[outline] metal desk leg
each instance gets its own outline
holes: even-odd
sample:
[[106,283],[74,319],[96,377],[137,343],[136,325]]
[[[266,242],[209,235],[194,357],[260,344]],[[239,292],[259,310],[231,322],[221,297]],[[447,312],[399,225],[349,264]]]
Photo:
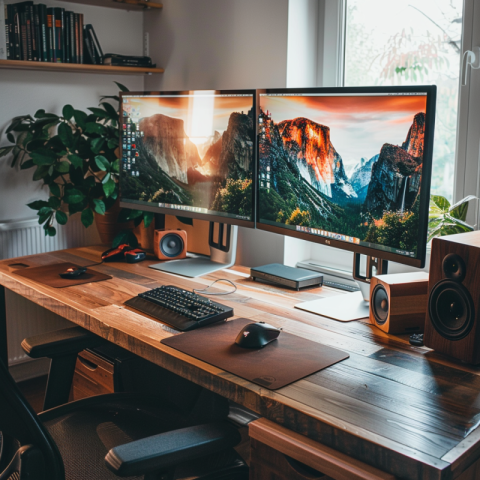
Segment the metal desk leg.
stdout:
[[8,357],[7,334],[7,328],[6,305],[6,290],[4,286],[0,285],[0,359],[8,369]]

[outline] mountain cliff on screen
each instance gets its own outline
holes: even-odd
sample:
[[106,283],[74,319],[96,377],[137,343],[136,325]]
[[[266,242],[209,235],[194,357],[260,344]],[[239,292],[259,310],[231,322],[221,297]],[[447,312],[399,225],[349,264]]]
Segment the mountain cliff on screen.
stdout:
[[412,117],[412,122],[403,142],[399,138],[399,145],[384,143],[377,154],[367,160],[359,155],[358,163],[351,169],[350,176],[346,174],[341,154],[331,142],[331,128],[303,117],[277,122],[273,121],[269,112],[260,110],[259,126],[260,218],[271,222],[312,227],[355,237],[362,240],[410,250],[415,248],[416,233],[407,238],[391,238],[385,232],[395,223],[409,221],[413,230],[418,222],[418,199],[421,181],[425,125],[425,115],[422,111]]
[[[253,110],[247,113],[231,112],[224,133],[215,132],[203,157],[200,156],[198,147],[186,133],[183,119],[157,114],[139,120],[139,131],[143,131],[144,136],[136,140],[139,153],[136,166],[141,174],[137,177],[124,175],[122,196],[126,198],[150,202],[194,206],[226,213],[251,216],[251,188],[254,152]],[[240,188],[240,199],[236,202],[229,202],[230,189]]]

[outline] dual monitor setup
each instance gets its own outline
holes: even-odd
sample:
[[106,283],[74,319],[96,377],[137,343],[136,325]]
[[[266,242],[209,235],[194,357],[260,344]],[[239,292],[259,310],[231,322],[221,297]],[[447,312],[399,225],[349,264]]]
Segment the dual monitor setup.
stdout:
[[[234,265],[238,226],[256,228],[354,252],[354,278],[361,280],[371,277],[373,264],[379,274],[388,260],[421,268],[425,262],[436,96],[436,86],[398,86],[394,87],[374,87],[154,92],[125,92],[121,94],[121,152],[120,191],[122,207],[211,221],[210,240],[211,256],[170,261],[154,266],[161,270],[193,277]],[[368,257],[366,276],[360,275],[360,254]]]

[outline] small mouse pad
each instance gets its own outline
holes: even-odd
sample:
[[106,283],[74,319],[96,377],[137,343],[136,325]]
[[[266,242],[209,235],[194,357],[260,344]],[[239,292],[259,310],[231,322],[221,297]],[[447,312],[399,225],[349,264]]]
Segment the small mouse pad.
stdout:
[[239,318],[228,322],[212,325],[164,339],[161,343],[264,387],[272,390],[276,390],[345,359],[349,357],[347,353],[282,331],[278,339],[259,349],[251,349],[243,348],[234,344],[237,335],[241,329],[253,321],[243,318]]
[[41,266],[37,267],[21,268],[12,272],[17,275],[22,276],[27,278],[54,288],[60,288],[111,279],[112,277],[93,270],[89,269],[83,274],[77,277],[70,279],[65,279],[60,277],[59,274],[64,272],[71,267],[80,267],[80,265],[66,262]]

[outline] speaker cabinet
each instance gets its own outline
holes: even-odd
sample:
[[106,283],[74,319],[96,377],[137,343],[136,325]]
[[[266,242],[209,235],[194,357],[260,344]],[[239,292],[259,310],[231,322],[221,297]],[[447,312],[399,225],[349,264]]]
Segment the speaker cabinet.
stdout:
[[155,230],[154,235],[154,252],[159,260],[169,260],[186,258],[187,246],[187,233],[183,230]]
[[471,232],[433,239],[431,253],[429,295],[424,338],[424,344],[428,347],[470,364],[480,364],[480,330],[479,326],[480,292],[480,276],[477,271],[480,260],[480,231]]
[[370,323],[376,326],[387,333],[400,334],[423,332],[424,328],[427,305],[428,289],[428,274],[423,272],[391,274],[374,276],[371,280],[370,287]]

